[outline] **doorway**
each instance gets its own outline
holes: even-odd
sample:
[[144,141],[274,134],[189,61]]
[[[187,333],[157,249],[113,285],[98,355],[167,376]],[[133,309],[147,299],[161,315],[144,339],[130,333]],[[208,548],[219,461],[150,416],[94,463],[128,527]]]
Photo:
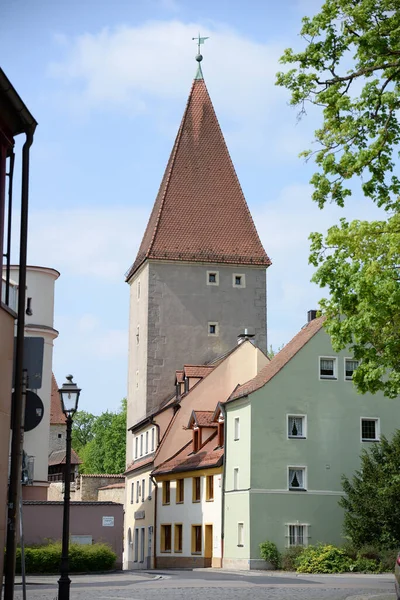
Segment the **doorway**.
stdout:
[[205,524],[205,535],[204,554],[205,562],[204,567],[211,567],[212,565],[213,540],[213,524]]

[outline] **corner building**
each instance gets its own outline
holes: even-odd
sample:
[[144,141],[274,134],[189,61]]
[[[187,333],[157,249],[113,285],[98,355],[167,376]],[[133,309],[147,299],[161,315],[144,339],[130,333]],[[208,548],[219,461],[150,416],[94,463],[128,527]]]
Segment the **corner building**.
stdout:
[[[270,261],[260,241],[226,145],[199,65],[170,157],[136,258],[127,275],[130,291],[128,402],[128,429],[160,408],[174,393],[174,372],[184,364],[205,364],[230,351],[245,328],[255,334],[255,343],[260,349],[266,350],[266,270]],[[127,465],[132,461],[132,443],[127,443]]]

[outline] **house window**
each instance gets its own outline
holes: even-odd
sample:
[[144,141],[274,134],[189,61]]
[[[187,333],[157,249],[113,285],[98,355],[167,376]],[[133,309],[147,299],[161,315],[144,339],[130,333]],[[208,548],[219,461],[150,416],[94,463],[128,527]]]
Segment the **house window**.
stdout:
[[219,272],[217,271],[207,271],[207,285],[211,285],[218,286],[219,284]]
[[219,421],[218,424],[218,445],[219,447],[223,447],[224,445],[224,423],[223,421]]
[[209,322],[208,325],[208,335],[211,336],[217,336],[219,331],[218,328],[218,323],[216,322]]
[[305,467],[289,467],[288,471],[289,473],[289,490],[306,490],[305,473]]
[[139,345],[140,337],[140,329],[139,325],[137,325],[136,342],[137,345]]
[[151,449],[152,453],[154,451],[155,443],[155,428],[152,428],[151,433]]
[[288,543],[289,547],[298,546],[303,546],[307,545],[307,525],[301,524],[287,524],[288,532],[287,536],[288,538]]
[[139,372],[137,369],[136,374],[136,387],[138,390],[139,386]]
[[141,529],[141,534],[140,553],[140,562],[142,563],[144,562],[145,546],[145,529],[143,526]]
[[305,415],[288,415],[288,438],[297,438],[306,439],[306,426],[305,428],[306,422]]
[[58,435],[58,439],[61,439],[62,438],[62,434],[60,432]]
[[236,273],[232,275],[232,283],[233,287],[238,288],[242,288],[246,287],[245,284],[245,275],[243,274],[236,274]]
[[193,429],[193,451],[194,453],[198,451],[200,446],[200,431],[198,428],[194,428],[196,429]]
[[202,550],[202,526],[200,525],[193,525],[192,528],[192,541],[191,539],[192,554],[201,554]]
[[237,544],[239,547],[243,547],[244,545],[244,524],[243,522],[239,522],[238,525],[238,540]]
[[192,482],[192,502],[200,502],[201,496],[201,478],[199,477],[193,477]]
[[319,362],[319,367],[320,379],[337,379],[336,358],[330,357],[320,357]]
[[134,482],[132,482],[131,485],[131,497],[130,501],[132,505],[134,501]]
[[174,551],[178,553],[182,552],[183,540],[183,528],[182,524],[175,524],[174,529]]
[[142,502],[144,502],[145,498],[145,479],[142,479],[141,494]]
[[136,485],[136,503],[139,503],[140,487],[139,480],[137,480]]
[[235,467],[233,471],[233,489],[236,490],[239,488],[239,468]]
[[135,459],[138,458],[138,447],[139,439],[136,435],[135,442]]
[[361,441],[379,441],[380,437],[379,424],[379,419],[375,418],[374,419],[366,418],[361,418]]
[[172,525],[169,524],[165,525],[161,525],[161,552],[171,552],[171,526]]
[[141,434],[140,437],[140,456],[143,456],[143,434]]
[[214,476],[212,475],[210,476],[206,476],[206,501],[213,501],[214,499]]
[[176,482],[176,503],[183,503],[184,501],[184,479],[178,479]]
[[149,436],[149,432],[147,431],[145,435],[145,453],[148,454],[148,448]]
[[240,421],[239,417],[235,417],[234,420],[234,440],[239,440],[240,436]]
[[140,279],[137,283],[137,298],[139,301],[141,293],[141,288]]
[[134,549],[134,562],[138,562],[138,558],[139,542],[139,530],[137,527],[135,530]]
[[346,358],[345,361],[345,379],[348,380],[352,380],[354,372],[357,368],[359,364],[359,362],[355,360]]
[[163,505],[169,505],[170,503],[170,481],[163,481],[162,490],[163,494],[162,497],[162,501]]
[[148,499],[151,500],[152,496],[152,482],[151,477],[149,477],[148,484]]

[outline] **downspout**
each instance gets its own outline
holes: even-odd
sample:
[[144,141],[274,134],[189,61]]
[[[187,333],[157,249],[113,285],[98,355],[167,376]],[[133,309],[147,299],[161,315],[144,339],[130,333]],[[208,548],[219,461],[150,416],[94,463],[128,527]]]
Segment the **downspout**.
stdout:
[[227,445],[226,441],[227,427],[227,422],[226,411],[225,407],[221,405],[222,410],[224,414],[224,450],[223,465],[222,488],[222,506],[221,529],[221,568],[223,568],[224,550],[224,541],[225,519],[225,495],[226,475],[227,453]]
[[154,498],[155,502],[154,507],[154,517],[153,540],[153,561],[154,569],[158,568],[157,567],[156,545],[157,537],[156,539],[157,523],[157,498],[158,486],[153,476],[151,475],[150,474],[150,478],[153,484],[155,493]]
[[13,600],[16,556],[18,508],[19,504],[24,430],[23,432],[23,364],[26,293],[27,251],[28,219],[29,169],[30,148],[33,142],[34,126],[26,130],[26,140],[23,146],[22,155],[21,211],[20,234],[19,279],[18,307],[15,364],[15,374],[12,415],[11,420],[12,439],[11,446],[11,459],[10,480],[8,494],[8,508],[7,531],[5,567],[5,575],[4,600]]

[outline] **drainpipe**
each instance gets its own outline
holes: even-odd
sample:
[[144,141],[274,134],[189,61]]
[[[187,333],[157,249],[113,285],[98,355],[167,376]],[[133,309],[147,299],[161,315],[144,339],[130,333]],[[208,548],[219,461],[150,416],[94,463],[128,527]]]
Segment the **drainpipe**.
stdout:
[[221,529],[221,568],[223,568],[224,550],[224,541],[225,519],[225,493],[226,475],[227,453],[227,445],[226,441],[227,437],[227,422],[226,409],[221,405],[222,410],[224,415],[224,450],[223,465],[222,488],[222,506]]
[[26,130],[26,140],[23,146],[22,155],[21,213],[20,234],[19,279],[18,310],[16,341],[15,370],[15,376],[11,425],[12,432],[10,480],[8,494],[8,510],[5,567],[5,575],[4,600],[13,600],[14,594],[14,587],[17,535],[18,508],[19,504],[24,430],[23,429],[24,417],[23,394],[23,362],[26,292],[27,250],[28,222],[29,163],[29,153],[33,140],[34,126]]
[[158,487],[157,483],[152,475],[150,475],[150,478],[153,484],[154,488],[154,517],[153,540],[153,561],[154,569],[158,568],[157,567],[156,545],[157,511],[157,497]]

